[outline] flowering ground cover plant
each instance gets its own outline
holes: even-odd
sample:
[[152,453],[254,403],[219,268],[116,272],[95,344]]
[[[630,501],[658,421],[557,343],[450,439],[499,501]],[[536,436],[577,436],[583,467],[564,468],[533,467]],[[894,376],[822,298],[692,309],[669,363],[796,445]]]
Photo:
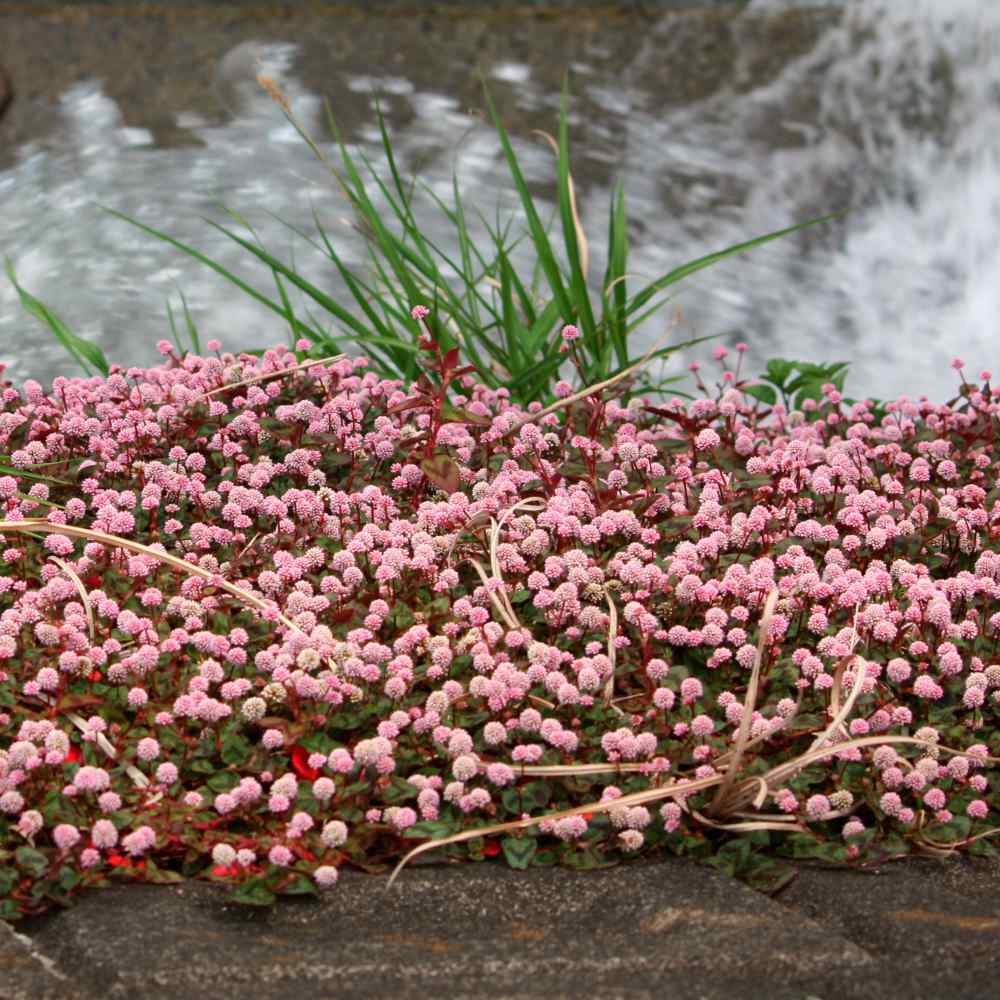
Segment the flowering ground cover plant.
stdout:
[[[0,437],[7,474],[0,474],[0,916],[16,920],[111,879],[168,882],[196,876],[231,885],[234,899],[253,904],[332,887],[344,865],[379,873],[415,853],[586,869],[657,851],[703,859],[766,890],[784,884],[798,859],[862,866],[917,851],[990,851],[1000,695],[1000,506],[997,485],[1000,397],[986,372],[952,401],[846,402],[832,380],[790,410],[729,370],[697,400],[623,401],[624,380],[579,394],[559,381],[552,406],[514,404],[505,389],[484,386],[424,326],[422,375],[412,384],[380,378],[363,359],[308,360],[284,347],[253,355],[177,353],[164,342],[162,365],[94,376],[2,387]],[[576,362],[580,331],[562,329],[567,358]]]

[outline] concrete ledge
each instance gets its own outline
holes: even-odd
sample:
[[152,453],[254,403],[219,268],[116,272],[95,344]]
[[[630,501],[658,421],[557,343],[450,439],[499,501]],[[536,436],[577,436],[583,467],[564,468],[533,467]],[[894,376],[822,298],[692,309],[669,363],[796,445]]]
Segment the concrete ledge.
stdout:
[[777,900],[762,896],[714,871],[681,861],[662,861],[590,873],[547,870],[518,873],[496,864],[420,867],[403,873],[396,889],[385,891],[385,879],[348,872],[322,901],[284,901],[272,910],[250,910],[229,905],[219,888],[199,882],[170,887],[123,886],[82,898],[75,907],[22,926],[51,965],[49,970],[20,942],[0,936],[0,964],[37,981],[27,992],[5,975],[0,997],[41,996],[56,985],[62,997],[184,998],[205,993],[221,998],[242,997],[252,990],[256,999],[393,996],[544,998],[581,995],[645,997],[738,998],[973,998],[989,996],[1000,964],[1000,872],[981,862],[906,862],[871,874],[807,869]]
[[71,1000],[81,995],[76,992],[72,980],[57,968],[52,960],[40,952],[30,938],[20,933],[13,927],[0,920],[0,1000]]

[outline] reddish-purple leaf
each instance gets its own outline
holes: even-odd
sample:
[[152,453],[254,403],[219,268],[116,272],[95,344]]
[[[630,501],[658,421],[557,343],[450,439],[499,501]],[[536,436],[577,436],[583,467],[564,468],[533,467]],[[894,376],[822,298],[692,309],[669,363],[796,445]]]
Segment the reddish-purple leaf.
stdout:
[[443,369],[450,372],[457,366],[459,358],[459,351],[457,347],[453,347],[446,352],[443,361]]
[[406,399],[388,408],[387,413],[393,414],[416,408],[420,406],[427,405],[427,401],[423,397],[415,396]]
[[459,466],[446,453],[438,452],[429,458],[425,458],[421,463],[421,468],[428,480],[450,495],[458,491],[461,483],[461,479]]

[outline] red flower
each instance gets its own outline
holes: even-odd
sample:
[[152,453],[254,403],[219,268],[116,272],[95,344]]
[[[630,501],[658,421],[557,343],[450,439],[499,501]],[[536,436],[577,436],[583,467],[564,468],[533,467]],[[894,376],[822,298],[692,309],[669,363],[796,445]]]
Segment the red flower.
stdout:
[[102,675],[100,671],[94,670],[89,675],[89,680],[92,682],[98,682],[102,679]]
[[319,769],[308,766],[308,758],[311,753],[299,744],[291,748],[291,760],[293,769],[300,778],[311,781],[315,781],[319,777],[320,773]]
[[136,860],[117,853],[108,856],[108,863],[113,867],[133,868],[137,870],[143,870],[145,867],[145,860]]
[[240,871],[239,865],[235,863],[228,866],[217,865],[212,868],[212,874],[218,877],[232,877],[238,875]]
[[486,841],[482,852],[484,856],[491,857],[498,855],[501,851],[501,847],[498,841],[494,838],[488,838]]
[[82,761],[83,758],[81,750],[76,746],[71,746],[67,752],[64,759],[64,764],[75,763]]

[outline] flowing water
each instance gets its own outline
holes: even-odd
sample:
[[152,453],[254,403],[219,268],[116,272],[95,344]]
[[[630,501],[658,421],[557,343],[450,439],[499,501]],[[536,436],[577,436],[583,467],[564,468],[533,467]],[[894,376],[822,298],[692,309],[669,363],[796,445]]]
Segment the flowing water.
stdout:
[[[696,256],[834,209],[850,209],[842,221],[774,243],[708,270],[678,286],[679,337],[722,334],[721,344],[747,340],[752,372],[771,356],[853,361],[850,394],[951,396],[956,384],[949,360],[963,356],[971,373],[1000,364],[995,330],[1000,312],[1000,4],[971,0],[855,0],[825,16],[808,45],[762,72],[759,25],[786,8],[821,7],[802,1],[754,0],[730,25],[738,45],[714,56],[725,63],[716,85],[692,96],[665,88],[663,66],[677,40],[678,20],[666,17],[588,35],[574,50],[571,142],[583,224],[592,245],[591,277],[600,280],[609,191],[623,176],[634,244],[629,272],[652,277]],[[348,298],[322,257],[272,217],[312,234],[315,209],[351,264],[364,265],[363,246],[341,220],[346,212],[328,177],[267,97],[252,83],[255,56],[281,81],[298,115],[322,136],[322,94],[299,68],[302,43],[249,40],[220,55],[213,98],[224,114],[178,111],[173,125],[188,141],[165,140],[154,130],[125,123],[119,105],[93,81],[66,89],[44,135],[0,156],[0,250],[12,259],[21,281],[78,332],[97,341],[112,361],[154,363],[154,343],[168,334],[164,303],[184,291],[204,339],[217,336],[227,348],[259,347],[288,341],[282,322],[205,268],[96,208],[112,207],[183,239],[274,295],[269,276],[200,216],[224,220],[219,201],[245,215],[266,244],[337,298]],[[380,92],[399,161],[448,201],[453,168],[467,201],[491,217],[497,205],[513,212],[517,203],[495,137],[470,105],[465,76],[401,59],[389,68],[329,67],[337,88],[334,115],[347,123],[349,139],[385,171],[374,121],[372,90]],[[526,175],[551,205],[554,160],[545,144],[530,139],[529,127],[555,129],[559,79],[541,61],[511,53],[488,64],[490,83],[504,96]],[[0,278],[0,354],[13,378],[47,380],[73,367],[56,343],[20,310],[13,287]],[[429,235],[448,246],[451,230],[430,207],[424,215]],[[665,316],[637,331],[639,347],[662,335]]]

